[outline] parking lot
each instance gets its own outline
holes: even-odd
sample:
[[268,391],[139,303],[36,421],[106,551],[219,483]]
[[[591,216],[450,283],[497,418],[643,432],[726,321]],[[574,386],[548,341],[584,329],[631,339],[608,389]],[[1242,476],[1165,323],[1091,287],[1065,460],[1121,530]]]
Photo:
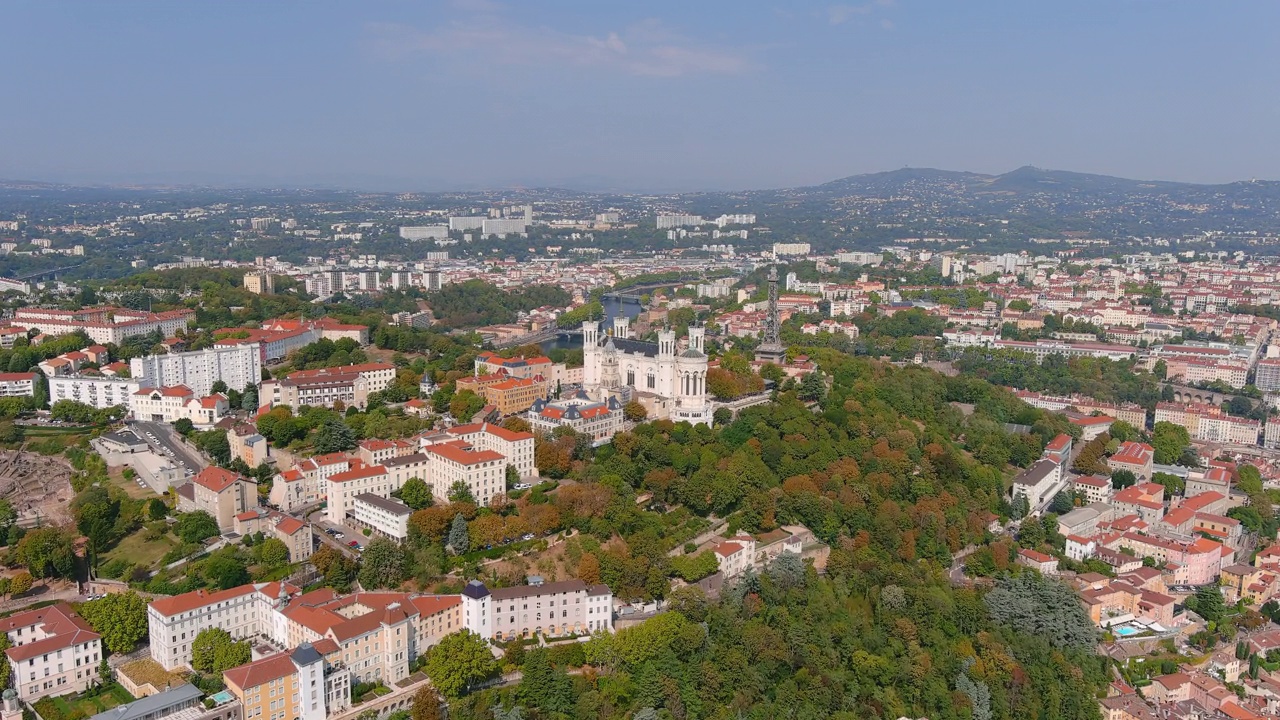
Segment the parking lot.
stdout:
[[349,527],[345,525],[332,523],[325,519],[325,513],[321,511],[315,511],[307,518],[313,525],[315,535],[323,542],[340,547],[354,554],[359,554],[372,538],[364,536],[359,529]]
[[136,435],[146,442],[156,452],[168,458],[183,471],[184,476],[189,478],[207,466],[202,457],[188,448],[179,440],[172,435],[172,427],[165,423],[139,421],[130,424]]

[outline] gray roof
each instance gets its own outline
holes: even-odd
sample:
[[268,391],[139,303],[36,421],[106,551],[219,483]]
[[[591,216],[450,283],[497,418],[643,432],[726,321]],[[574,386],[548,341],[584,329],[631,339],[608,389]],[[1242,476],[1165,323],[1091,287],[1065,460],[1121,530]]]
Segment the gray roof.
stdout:
[[354,497],[356,501],[377,507],[390,512],[402,515],[408,515],[412,514],[412,510],[405,504],[393,498],[386,498],[370,493],[363,493]]
[[1051,461],[1047,460],[1040,460],[1014,478],[1014,483],[1020,485],[1032,486],[1036,485],[1053,473],[1057,473],[1057,465]]
[[308,642],[303,642],[290,655],[291,659],[299,666],[311,665],[324,659],[316,649]]
[[491,593],[495,600],[501,600],[544,595],[551,595],[566,592],[584,591],[588,589],[587,585],[580,579],[571,580],[535,585],[525,585],[495,589]]
[[202,697],[204,693],[192,684],[186,684],[122,705],[92,716],[89,720],[134,720],[163,711],[188,705]]
[[489,591],[484,584],[477,580],[473,580],[468,582],[466,586],[462,589],[462,594],[475,599],[480,599],[490,595]]
[[659,345],[655,343],[636,340],[610,337],[609,340],[618,350],[624,353],[643,355],[649,357],[655,357],[658,355]]
[[412,454],[390,458],[385,460],[381,463],[384,467],[393,467],[410,464],[424,462],[427,460],[427,455],[420,453]]

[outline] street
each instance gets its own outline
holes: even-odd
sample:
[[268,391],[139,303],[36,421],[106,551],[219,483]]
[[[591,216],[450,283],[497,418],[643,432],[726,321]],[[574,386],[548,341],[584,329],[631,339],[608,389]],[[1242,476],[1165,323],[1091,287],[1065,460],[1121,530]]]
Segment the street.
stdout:
[[128,424],[134,429],[136,435],[161,454],[172,458],[176,464],[189,470],[194,474],[205,468],[208,464],[201,455],[188,447],[184,442],[173,436],[173,427],[167,423],[156,422],[132,421]]

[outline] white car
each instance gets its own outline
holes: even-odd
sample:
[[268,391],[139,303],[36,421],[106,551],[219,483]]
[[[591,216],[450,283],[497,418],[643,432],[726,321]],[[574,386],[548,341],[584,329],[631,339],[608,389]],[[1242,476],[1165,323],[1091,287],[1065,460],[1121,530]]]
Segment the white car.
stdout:
[[332,536],[339,541],[345,537],[344,533],[340,532],[338,532]]

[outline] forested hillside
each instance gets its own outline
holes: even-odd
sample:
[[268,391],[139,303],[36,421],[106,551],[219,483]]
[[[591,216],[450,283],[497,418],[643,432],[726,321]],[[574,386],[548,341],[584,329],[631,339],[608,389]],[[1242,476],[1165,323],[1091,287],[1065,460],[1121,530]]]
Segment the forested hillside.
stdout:
[[[578,462],[566,473],[577,481],[610,487],[614,497],[596,524],[586,516],[573,524],[581,531],[607,538],[613,529],[626,538],[631,556],[661,555],[660,523],[635,508],[634,494],[649,490],[658,500],[731,519],[731,526],[755,532],[803,522],[833,547],[824,576],[786,557],[710,601],[696,588],[683,588],[670,595],[672,611],[631,629],[575,647],[520,652],[525,679],[515,686],[468,695],[451,704],[451,716],[461,720],[500,717],[519,707],[526,718],[785,718],[1078,719],[1099,717],[1095,695],[1107,681],[1105,661],[1093,653],[1093,629],[1069,589],[1029,573],[993,588],[953,587],[947,575],[954,553],[988,539],[988,517],[1002,511],[1008,460],[1031,461],[1053,435],[1066,429],[1060,419],[1017,402],[1009,393],[979,380],[952,379],[918,368],[899,369],[821,349],[814,351],[831,385],[819,407],[811,408],[787,391],[776,404],[752,408],[727,426],[711,429],[652,422],[618,436],[590,462]],[[600,563],[584,563],[624,597],[643,591],[643,574],[616,570],[617,547],[598,552]],[[1015,419],[1035,428],[1029,436],[1009,436],[1000,423]],[[968,417],[950,403],[955,399],[978,405]]]

